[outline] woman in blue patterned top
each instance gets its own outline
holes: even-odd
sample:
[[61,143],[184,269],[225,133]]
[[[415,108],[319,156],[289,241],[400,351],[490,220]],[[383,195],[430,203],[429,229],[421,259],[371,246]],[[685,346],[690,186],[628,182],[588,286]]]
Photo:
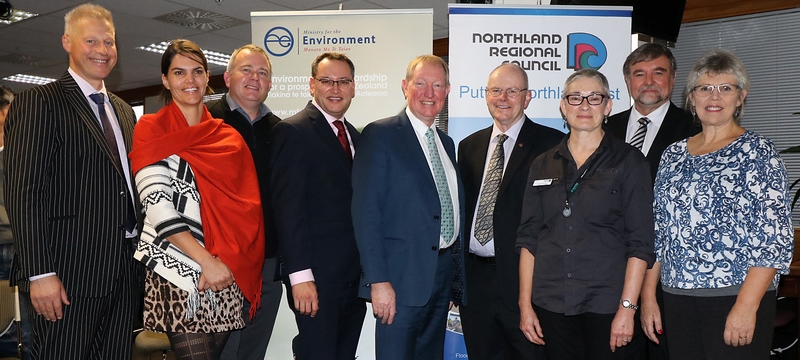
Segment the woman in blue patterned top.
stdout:
[[[653,332],[667,332],[670,357],[677,359],[768,359],[772,336],[779,274],[787,274],[793,251],[793,234],[787,176],[784,164],[770,140],[739,125],[750,83],[743,65],[735,55],[723,50],[711,50],[702,55],[689,74],[686,90],[687,105],[703,127],[700,134],[673,144],[663,153],[656,179],[654,209],[656,232],[655,249],[657,262],[648,272],[642,295],[642,325],[649,338],[657,342]],[[664,320],[655,301],[655,290],[659,273],[664,289]]]

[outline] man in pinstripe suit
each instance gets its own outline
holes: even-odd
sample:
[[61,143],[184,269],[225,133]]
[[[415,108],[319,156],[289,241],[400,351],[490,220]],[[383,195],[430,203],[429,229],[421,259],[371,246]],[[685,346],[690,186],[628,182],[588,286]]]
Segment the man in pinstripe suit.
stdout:
[[32,326],[32,353],[34,359],[127,359],[131,357],[132,322],[137,308],[139,266],[132,257],[132,245],[137,235],[134,196],[127,153],[130,148],[135,117],[131,107],[105,89],[104,80],[116,63],[115,31],[110,13],[99,5],[83,4],[66,14],[62,45],[69,55],[70,68],[58,81],[20,93],[10,110],[6,125],[6,203],[17,249],[11,277],[20,287]]

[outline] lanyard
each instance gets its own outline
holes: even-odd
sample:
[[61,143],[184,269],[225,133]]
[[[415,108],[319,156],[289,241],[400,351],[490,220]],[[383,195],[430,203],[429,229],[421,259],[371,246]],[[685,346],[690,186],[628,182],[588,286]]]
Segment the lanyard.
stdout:
[[600,154],[594,154],[590,156],[594,156],[589,164],[585,164],[585,169],[579,177],[570,188],[567,180],[568,178],[567,173],[569,164],[566,158],[562,156],[561,158],[562,162],[562,168],[564,183],[566,194],[565,207],[562,211],[562,215],[566,218],[571,216],[572,212],[570,204],[570,199],[573,194],[577,191],[581,183],[586,176],[589,170],[596,162],[600,156]]

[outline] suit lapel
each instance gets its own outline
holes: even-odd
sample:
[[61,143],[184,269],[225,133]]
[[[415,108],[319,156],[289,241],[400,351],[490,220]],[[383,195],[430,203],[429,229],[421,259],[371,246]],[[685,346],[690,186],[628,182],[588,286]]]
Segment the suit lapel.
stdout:
[[534,137],[532,126],[532,122],[526,117],[522,120],[523,124],[518,135],[518,138],[512,150],[508,163],[504,172],[498,192],[498,197],[504,192],[516,172],[522,170],[527,170],[525,163],[525,159],[527,159],[529,154],[534,148],[533,144],[528,141]]
[[360,134],[356,128],[350,123],[345,118],[345,126],[347,127],[350,138],[353,148],[356,148]]
[[489,128],[482,130],[478,135],[475,140],[478,144],[477,149],[479,151],[473,151],[469,155],[473,157],[473,161],[469,162],[475,166],[473,173],[474,174],[473,183],[477,185],[479,190],[482,185],[483,175],[486,165],[486,161],[489,151],[493,151],[494,149],[489,150],[490,141],[493,127],[491,125]]
[[136,119],[129,116],[130,112],[123,111],[121,110],[128,106],[124,101],[115,95],[109,92],[108,94],[120,128],[125,146],[126,152],[131,152],[133,131],[135,125]]
[[324,115],[310,102],[309,102],[306,108],[308,116],[317,134],[330,149],[330,151],[336,151],[339,153],[342,160],[347,160],[347,157],[342,146],[333,130]]
[[664,119],[654,139],[647,156],[648,160],[653,161],[657,164],[660,160],[661,153],[674,141],[675,133],[680,126],[678,119],[681,118],[674,112],[682,111],[670,102],[668,110],[664,117]]
[[614,115],[614,119],[617,119],[617,121],[609,121],[607,124],[608,127],[615,136],[624,141],[626,139],[626,135],[628,123],[631,113],[631,107],[629,109],[618,114]]
[[63,88],[67,106],[70,106],[84,124],[97,144],[104,152],[114,167],[120,175],[124,177],[122,171],[116,166],[114,158],[111,152],[112,151],[107,142],[99,121],[92,110],[86,98],[78,85],[68,72],[60,80]]
[[431,173],[429,165],[417,136],[404,109],[398,116],[398,129],[400,133],[401,141],[410,150],[407,153],[420,168],[420,172],[426,174],[429,184],[435,187],[435,182]]

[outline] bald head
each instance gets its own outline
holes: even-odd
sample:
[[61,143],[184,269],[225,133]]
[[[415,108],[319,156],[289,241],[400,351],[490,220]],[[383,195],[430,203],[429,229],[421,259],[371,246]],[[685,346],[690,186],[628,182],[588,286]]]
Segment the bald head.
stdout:
[[517,65],[509,63],[498,66],[493,70],[489,77],[487,84],[486,98],[487,106],[496,126],[503,132],[507,131],[512,126],[524,118],[524,112],[528,105],[531,99],[531,93],[528,89],[528,78],[526,72]]
[[500,72],[508,74],[508,76],[517,77],[521,80],[524,85],[524,89],[529,87],[527,72],[518,65],[511,63],[506,63],[498,66],[491,72],[489,77],[490,79],[498,73]]

